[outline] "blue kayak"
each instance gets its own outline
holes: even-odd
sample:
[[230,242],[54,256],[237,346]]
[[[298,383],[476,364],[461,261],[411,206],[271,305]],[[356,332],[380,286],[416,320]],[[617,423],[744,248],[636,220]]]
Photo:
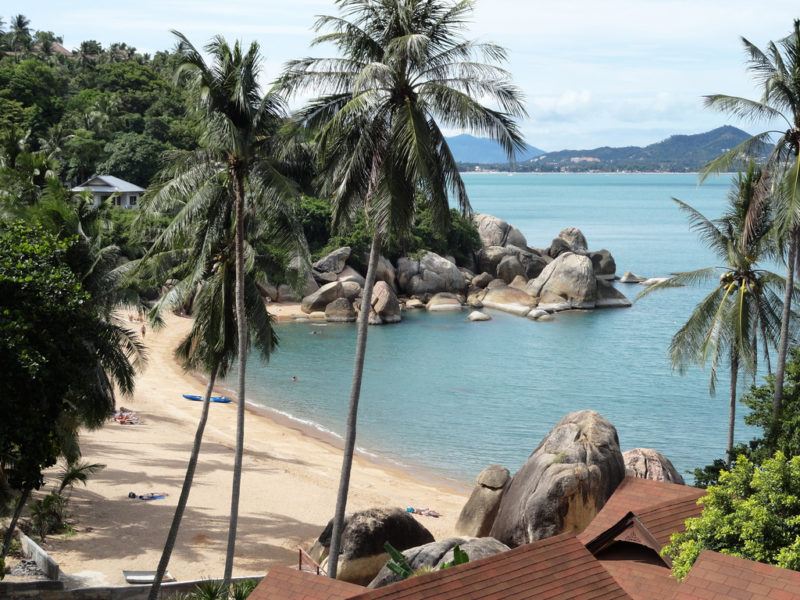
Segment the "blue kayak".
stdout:
[[[223,396],[213,396],[210,398],[210,402],[221,403],[230,403],[231,399],[227,397]],[[197,401],[203,401],[203,396],[199,395],[189,394],[183,394],[183,397],[188,400]]]

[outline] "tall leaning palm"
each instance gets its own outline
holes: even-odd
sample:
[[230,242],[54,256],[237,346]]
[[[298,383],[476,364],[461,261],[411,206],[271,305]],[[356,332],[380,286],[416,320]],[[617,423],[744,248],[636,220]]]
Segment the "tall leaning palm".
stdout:
[[[321,33],[312,43],[331,43],[340,50],[337,58],[307,58],[290,62],[280,82],[288,93],[311,91],[319,95],[299,115],[300,120],[316,133],[324,193],[333,200],[333,227],[344,228],[361,212],[371,230],[372,240],[357,329],[356,355],[346,430],[345,448],[328,565],[329,576],[335,579],[355,443],[357,416],[373,287],[382,241],[390,234],[402,237],[410,229],[416,209],[427,203],[439,228],[447,227],[449,215],[449,191],[464,213],[471,211],[466,191],[441,127],[469,131],[498,141],[510,158],[524,144],[513,118],[525,115],[519,90],[511,83],[510,75],[497,65],[507,57],[504,49],[495,45],[467,40],[462,35],[473,8],[473,1],[413,0],[337,0],[340,15],[319,17],[315,29]],[[481,103],[481,98],[493,103],[494,109]]]
[[[173,165],[174,176],[165,189],[186,197],[224,181],[227,192],[220,201],[231,203],[234,229],[235,315],[237,329],[238,395],[236,444],[227,553],[224,571],[225,582],[229,583],[232,572],[235,550],[244,438],[245,396],[245,368],[249,341],[246,305],[245,264],[247,243],[245,227],[246,216],[270,211],[283,203],[291,203],[296,195],[295,187],[281,170],[274,157],[278,154],[276,135],[286,112],[280,95],[270,92],[262,95],[258,82],[260,71],[259,45],[253,42],[245,52],[237,41],[231,48],[223,37],[216,37],[204,48],[213,61],[209,65],[200,53],[182,33],[174,32],[179,40],[178,53],[182,61],[175,76],[192,91],[202,121],[203,131],[201,148],[178,159]],[[204,218],[201,212],[193,214],[195,218]],[[206,200],[216,196],[208,193]]]
[[721,218],[712,221],[684,202],[674,199],[681,209],[688,214],[691,226],[722,262],[722,266],[675,274],[665,281],[647,288],[639,298],[662,289],[711,281],[718,276],[717,281],[710,293],[701,300],[686,322],[673,337],[670,347],[672,365],[683,373],[690,364],[711,364],[710,391],[714,394],[720,362],[727,360],[730,371],[730,383],[727,450],[729,461],[734,442],[737,390],[740,372],[755,373],[760,339],[766,360],[778,337],[782,304],[781,295],[785,282],[782,277],[759,267],[759,262],[772,258],[775,251],[770,229],[771,225],[768,211],[762,211],[759,222],[748,222],[749,213],[763,176],[752,162],[747,171],[736,178],[728,197],[728,211]]
[[707,166],[706,173],[725,171],[742,158],[756,156],[765,152],[773,140],[777,140],[768,155],[764,168],[768,176],[758,190],[747,220],[747,228],[753,222],[758,222],[765,203],[771,201],[776,231],[785,249],[787,274],[775,376],[773,418],[775,422],[780,418],[783,402],[783,384],[790,334],[791,307],[795,275],[798,268],[800,240],[800,20],[795,20],[793,33],[778,42],[770,42],[764,51],[746,39],[741,38],[748,57],[748,69],[763,91],[760,99],[756,100],[719,94],[706,97],[706,105],[740,118],[777,124],[781,128],[763,131],[722,155]]

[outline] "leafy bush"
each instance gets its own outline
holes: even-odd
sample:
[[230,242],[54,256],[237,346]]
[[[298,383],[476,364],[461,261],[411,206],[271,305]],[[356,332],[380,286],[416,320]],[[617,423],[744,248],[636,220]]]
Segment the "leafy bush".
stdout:
[[30,509],[31,519],[34,530],[43,542],[48,534],[59,533],[68,529],[67,518],[67,499],[54,491],[42,498],[34,501]]
[[701,517],[687,519],[685,532],[674,534],[662,552],[673,559],[673,574],[680,579],[686,576],[702,550],[707,549],[779,566],[787,569],[800,570],[800,455],[789,459],[780,451],[772,458],[766,459],[760,467],[745,456],[739,456],[731,471],[721,471],[718,484],[709,486],[707,495],[699,501],[704,505]]
[[221,581],[204,581],[197,585],[195,589],[189,592],[176,596],[176,600],[245,600],[252,592],[259,583],[254,579],[248,579],[232,583],[229,589],[226,589]]

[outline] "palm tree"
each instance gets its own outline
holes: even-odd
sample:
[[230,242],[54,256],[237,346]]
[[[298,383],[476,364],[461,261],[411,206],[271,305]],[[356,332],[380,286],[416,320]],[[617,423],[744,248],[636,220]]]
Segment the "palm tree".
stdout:
[[22,14],[17,14],[11,18],[10,27],[11,47],[13,52],[19,53],[30,48],[32,41],[30,25],[30,20]]
[[[747,221],[759,222],[763,206],[768,200],[772,200],[776,231],[785,248],[787,274],[776,366],[773,408],[773,421],[777,423],[782,410],[783,400],[783,384],[790,336],[791,304],[795,287],[794,278],[799,266],[798,247],[800,243],[800,76],[800,20],[795,20],[793,33],[778,42],[770,42],[764,51],[746,39],[741,38],[748,57],[748,69],[763,91],[759,100],[719,94],[706,96],[706,105],[743,119],[785,124],[786,130],[771,129],[755,135],[710,163],[705,174],[727,170],[743,158],[768,153],[763,170],[769,175],[758,189]],[[770,151],[768,146],[776,136],[777,141]]]
[[[376,266],[383,240],[390,234],[402,237],[410,230],[416,209],[427,203],[439,228],[447,227],[449,216],[448,190],[464,213],[470,212],[467,192],[440,126],[471,131],[497,140],[510,157],[524,145],[513,118],[525,114],[520,93],[497,63],[505,61],[505,50],[495,45],[466,40],[462,33],[473,6],[472,0],[337,0],[341,16],[321,16],[316,23],[316,31],[327,30],[312,43],[333,43],[341,52],[338,58],[307,58],[289,62],[280,83],[290,95],[313,89],[321,95],[298,115],[301,122],[316,132],[324,193],[333,199],[333,227],[345,227],[359,212],[365,215],[373,236],[357,329],[355,364],[349,404],[344,454],[329,559],[329,575],[335,579],[356,435],[357,414]],[[479,103],[478,96],[497,104],[496,110]]]
[[[209,379],[182,490],[150,593],[150,598],[157,598],[177,537],[192,485],[208,415],[210,396],[217,378],[225,376],[237,355],[237,320],[233,307],[235,303],[235,269],[233,217],[233,204],[230,200],[230,188],[223,178],[209,181],[208,185],[182,190],[175,182],[175,174],[183,172],[183,160],[194,153],[183,152],[172,155],[176,170],[165,169],[163,187],[156,187],[142,204],[143,214],[176,213],[175,218],[155,242],[142,264],[163,272],[159,279],[182,277],[156,304],[151,316],[158,321],[163,311],[179,309],[191,304],[194,319],[192,329],[175,353],[186,370],[201,370],[209,373]],[[279,245],[297,258],[300,264],[308,264],[307,250],[301,226],[294,215],[291,204],[281,202],[269,212],[257,216],[248,211],[246,225],[249,258],[245,275],[247,321],[254,344],[265,361],[278,343],[258,287],[266,281],[267,262],[265,255],[256,250],[257,244],[268,241],[272,246]]]
[[718,276],[717,283],[696,307],[687,321],[673,337],[670,347],[671,364],[683,375],[690,364],[711,364],[710,393],[714,395],[719,367],[722,360],[727,359],[730,370],[730,384],[727,450],[729,461],[733,450],[738,379],[740,370],[753,374],[757,367],[758,342],[760,337],[764,347],[764,354],[768,361],[770,344],[774,347],[779,332],[782,303],[780,294],[786,282],[781,276],[758,267],[758,263],[773,257],[776,252],[771,234],[771,219],[768,211],[762,211],[758,222],[747,221],[764,174],[751,162],[747,171],[738,175],[728,196],[728,212],[713,222],[681,200],[673,199],[688,216],[692,227],[725,265],[675,274],[663,282],[650,286],[638,298],[662,289],[708,282]]
[[[190,221],[204,214],[219,218],[230,210],[234,230],[232,256],[235,278],[234,290],[238,370],[237,393],[238,397],[236,446],[228,544],[224,574],[224,581],[228,584],[233,570],[244,439],[245,392],[245,369],[248,345],[246,262],[252,259],[246,232],[247,215],[272,215],[290,205],[297,197],[295,185],[285,174],[285,164],[278,160],[280,146],[277,133],[286,115],[282,98],[274,92],[262,94],[259,87],[260,57],[258,44],[252,43],[246,53],[237,41],[232,47],[219,35],[204,47],[213,60],[210,65],[182,33],[172,32],[180,39],[177,51],[181,61],[175,77],[193,92],[204,128],[201,149],[177,156],[172,165],[172,179],[161,189],[164,196],[174,193],[184,197],[196,196],[198,200],[183,218]],[[221,180],[225,194],[217,194]],[[198,207],[205,207],[205,212],[198,212]]]

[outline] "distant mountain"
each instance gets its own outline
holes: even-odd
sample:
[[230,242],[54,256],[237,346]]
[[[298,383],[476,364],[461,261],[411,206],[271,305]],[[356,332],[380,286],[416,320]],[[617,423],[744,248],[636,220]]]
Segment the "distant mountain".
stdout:
[[583,150],[566,150],[547,153],[533,159],[525,165],[520,165],[521,170],[562,170],[575,171],[598,170],[606,171],[615,170],[696,171],[725,151],[736,146],[751,136],[746,132],[733,126],[723,126],[704,133],[689,135],[674,135],[662,141],[643,147],[630,146],[617,148],[605,147]]
[[[465,134],[446,138],[452,153],[457,163],[486,164],[508,163],[505,153],[499,144],[492,140],[485,138],[480,138]],[[543,150],[528,145],[526,150],[517,154],[516,162],[523,162],[544,154]]]

